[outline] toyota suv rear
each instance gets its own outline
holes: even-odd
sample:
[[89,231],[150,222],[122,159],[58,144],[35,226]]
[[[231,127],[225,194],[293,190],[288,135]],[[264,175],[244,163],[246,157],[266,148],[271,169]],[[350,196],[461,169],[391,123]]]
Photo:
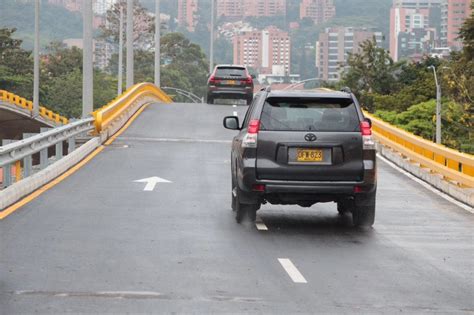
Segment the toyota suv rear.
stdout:
[[216,99],[243,99],[246,101],[247,105],[250,104],[253,98],[253,92],[254,86],[253,79],[254,77],[250,75],[246,67],[238,65],[217,65],[207,81],[207,104],[214,104]]
[[237,116],[224,117],[225,128],[241,131],[233,140],[231,159],[232,183],[232,207],[236,214],[238,223],[246,216],[255,221],[256,212],[263,203],[280,204],[295,204],[304,207],[309,207],[318,202],[336,202],[339,213],[352,212],[354,226],[370,226],[374,224],[376,187],[376,153],[371,131],[371,121],[365,118],[356,98],[349,90],[339,91],[325,90],[303,91],[272,91],[268,88],[256,94],[241,126]]

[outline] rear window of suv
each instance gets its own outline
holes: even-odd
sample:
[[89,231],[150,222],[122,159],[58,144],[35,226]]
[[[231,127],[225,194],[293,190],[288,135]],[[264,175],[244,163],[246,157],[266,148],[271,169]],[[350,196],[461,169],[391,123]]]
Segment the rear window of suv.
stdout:
[[325,131],[352,132],[359,131],[359,119],[355,105],[351,99],[339,98],[269,98],[264,105],[260,120],[260,126],[261,130],[276,131]]
[[235,67],[218,67],[216,70],[215,76],[218,77],[246,77],[246,70],[245,68]]

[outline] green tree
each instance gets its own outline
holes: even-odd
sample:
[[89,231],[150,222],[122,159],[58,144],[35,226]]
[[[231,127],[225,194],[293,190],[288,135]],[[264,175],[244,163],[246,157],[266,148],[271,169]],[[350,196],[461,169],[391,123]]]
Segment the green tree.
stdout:
[[[134,47],[147,50],[152,48],[154,41],[154,17],[150,15],[148,11],[140,4],[139,0],[134,0],[133,30]],[[106,12],[106,22],[100,27],[101,31],[100,37],[112,43],[119,43],[119,38],[120,12],[122,8],[124,16],[123,25],[125,31],[126,27],[127,6],[126,0],[119,0]]]
[[471,3],[471,9],[472,9],[470,17],[466,19],[460,31],[460,37],[463,41],[464,48],[463,49],[467,59],[474,59],[474,3]]
[[16,31],[14,28],[0,28],[0,89],[4,89],[17,94],[23,95],[31,98],[32,94],[33,68],[33,61],[31,57],[31,52],[21,49],[22,41],[18,39],[14,39],[13,36]]
[[366,40],[360,45],[361,53],[349,54],[348,61],[349,70],[343,76],[343,81],[359,96],[363,96],[371,93],[375,93],[385,95],[392,92],[396,83],[396,75],[395,71],[399,67],[392,59],[389,54],[385,49],[378,47],[375,38],[371,40]]
[[69,48],[64,44],[60,42],[51,42],[46,48],[47,57],[43,64],[43,72],[46,78],[47,79],[60,76],[71,72],[77,69],[82,69],[82,50],[76,47]]

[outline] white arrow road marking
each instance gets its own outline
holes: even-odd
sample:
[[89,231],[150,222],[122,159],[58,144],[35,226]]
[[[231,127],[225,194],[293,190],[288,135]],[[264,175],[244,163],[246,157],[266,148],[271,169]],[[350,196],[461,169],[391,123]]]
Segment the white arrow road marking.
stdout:
[[158,177],[154,176],[156,177],[151,177],[133,181],[135,182],[142,183],[146,183],[145,188],[144,186],[144,191],[153,191],[157,183],[172,183],[172,182],[162,178]]
[[296,267],[291,261],[290,259],[286,258],[278,258],[278,260],[287,273],[293,281],[293,282],[298,283],[307,283],[306,279],[303,276]]

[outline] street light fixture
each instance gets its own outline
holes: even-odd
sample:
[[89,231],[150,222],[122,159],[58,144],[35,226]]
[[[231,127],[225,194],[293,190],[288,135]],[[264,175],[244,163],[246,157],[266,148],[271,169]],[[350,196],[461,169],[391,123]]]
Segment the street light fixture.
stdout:
[[160,29],[161,25],[160,14],[160,0],[156,0],[155,5],[155,59],[154,64],[155,68],[154,77],[155,85],[159,88],[161,84],[160,63],[160,36],[161,38]]
[[37,117],[39,114],[39,69],[40,65],[39,56],[39,28],[40,0],[35,0],[35,25],[34,48],[34,73],[33,96],[33,111],[32,113],[33,117]]
[[117,94],[121,96],[123,88],[123,23],[124,25],[123,20],[124,19],[123,12],[123,7],[124,6],[120,5],[119,28],[119,42],[118,63],[118,79]]
[[134,11],[133,0],[127,0],[126,15],[127,13],[126,22],[126,87],[129,88],[134,84],[134,62],[133,39],[133,21]]
[[93,13],[92,0],[84,0],[83,3],[83,80],[82,103],[82,117],[84,118],[89,116],[93,110],[93,17]]
[[428,67],[428,69],[432,69],[434,75],[436,87],[436,142],[437,144],[441,144],[441,87],[439,83],[437,75],[436,68],[434,65],[432,65]]
[[211,0],[211,21],[210,40],[210,54],[209,69],[209,73],[212,73],[214,66],[213,68],[214,60],[214,40],[215,34],[214,36],[215,20],[215,0]]

